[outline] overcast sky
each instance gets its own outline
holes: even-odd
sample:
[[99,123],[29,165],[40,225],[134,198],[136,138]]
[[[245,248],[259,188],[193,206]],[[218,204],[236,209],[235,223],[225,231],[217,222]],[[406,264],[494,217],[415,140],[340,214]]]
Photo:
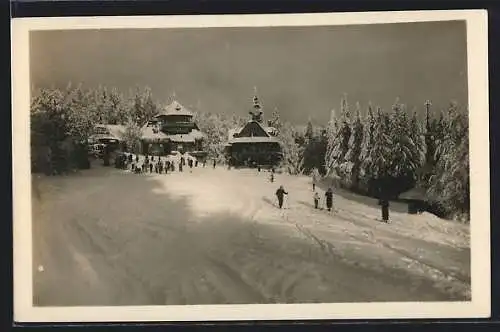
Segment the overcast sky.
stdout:
[[187,106],[198,105],[205,111],[246,114],[251,107],[254,85],[257,89],[267,115],[277,106],[283,118],[296,123],[304,123],[310,117],[317,123],[327,122],[331,108],[339,109],[341,94],[347,93],[350,104],[360,101],[364,109],[369,101],[388,109],[397,97],[410,108],[417,107],[421,113],[426,99],[432,100],[435,109],[446,106],[452,100],[467,105],[467,77],[466,30],[464,22],[433,22],[424,23],[315,27],[241,28],[55,31],[40,31],[31,33],[31,84],[36,87],[65,86],[69,82],[82,82],[87,86],[103,85],[116,87],[125,91],[136,86],[150,86],[157,101],[167,101],[174,90],[178,101]]

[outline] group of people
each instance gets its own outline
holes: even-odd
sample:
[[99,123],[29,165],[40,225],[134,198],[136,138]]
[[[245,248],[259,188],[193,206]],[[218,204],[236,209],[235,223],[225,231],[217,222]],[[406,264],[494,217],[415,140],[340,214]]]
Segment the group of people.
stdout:
[[[278,202],[278,206],[281,210],[283,208],[284,198],[285,195],[288,195],[288,192],[285,190],[283,185],[282,185],[276,190],[275,194],[277,198]],[[331,187],[325,192],[325,196],[326,210],[331,211],[333,207],[333,191]],[[319,193],[314,188],[313,191],[313,196],[314,208],[319,210],[320,206],[319,205],[321,197]]]
[[[123,169],[127,169],[137,174],[144,173],[149,173],[166,174],[170,171],[173,172],[177,169],[179,172],[183,172],[184,167],[189,167],[190,171],[194,167],[198,167],[199,163],[200,163],[198,159],[191,156],[187,157],[182,156],[176,163],[172,158],[157,156],[153,156],[145,155],[142,160],[137,153],[135,156],[131,153],[123,153],[115,159],[115,167]],[[206,167],[206,160],[201,161],[203,167]],[[213,168],[217,167],[215,159],[213,162]]]

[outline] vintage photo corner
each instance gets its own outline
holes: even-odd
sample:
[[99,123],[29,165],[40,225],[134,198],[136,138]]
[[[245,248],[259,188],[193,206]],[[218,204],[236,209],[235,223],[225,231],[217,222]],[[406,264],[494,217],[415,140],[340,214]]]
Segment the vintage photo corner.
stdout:
[[482,11],[401,12],[254,16],[169,17],[60,20],[53,18],[13,20],[13,103],[15,314],[19,321],[55,321],[200,320],[394,318],[445,318],[488,317],[490,308],[489,195],[488,99],[486,13]]

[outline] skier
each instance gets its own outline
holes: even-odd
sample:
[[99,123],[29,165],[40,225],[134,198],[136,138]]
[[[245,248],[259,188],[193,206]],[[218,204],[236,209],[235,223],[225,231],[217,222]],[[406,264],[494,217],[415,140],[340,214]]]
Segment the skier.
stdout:
[[270,178],[270,182],[273,183],[274,181],[274,173],[271,173]]
[[216,166],[216,161],[214,158],[213,163],[213,167],[215,170]]
[[279,208],[282,209],[283,203],[284,195],[288,195],[288,192],[285,191],[283,186],[281,185],[277,191],[276,190],[276,194],[278,201]]
[[318,208],[320,197],[319,193],[316,191],[314,191],[313,199],[314,201],[314,205],[315,209],[319,209]]
[[385,198],[381,198],[379,201],[379,205],[381,206],[381,210],[382,218],[383,222],[388,223],[389,221],[389,201]]
[[330,211],[331,211],[333,203],[333,192],[330,186],[326,192],[325,191],[326,202],[327,210]]
[[153,171],[153,164],[152,160],[150,164],[149,162],[149,168],[151,174]]

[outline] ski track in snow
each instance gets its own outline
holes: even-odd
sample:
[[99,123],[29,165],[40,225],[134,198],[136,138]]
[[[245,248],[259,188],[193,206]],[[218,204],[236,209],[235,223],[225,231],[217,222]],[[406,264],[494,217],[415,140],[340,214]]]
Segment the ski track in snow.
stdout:
[[[277,174],[274,184],[268,181],[268,172],[259,173],[255,170],[239,170],[213,169],[207,166],[166,174],[136,174],[111,168],[96,168],[74,177],[41,178],[35,181],[40,195],[34,204],[34,266],[43,265],[46,272],[35,274],[35,303],[42,305],[190,304],[328,302],[470,299],[470,262],[468,246],[469,236],[466,226],[438,219],[426,214],[416,216],[391,212],[392,224],[376,222],[380,210],[339,196],[334,198],[335,213],[313,209],[311,184],[308,178]],[[289,193],[282,210],[277,208],[274,193],[281,183]],[[71,287],[72,291],[58,292],[59,287]]]

